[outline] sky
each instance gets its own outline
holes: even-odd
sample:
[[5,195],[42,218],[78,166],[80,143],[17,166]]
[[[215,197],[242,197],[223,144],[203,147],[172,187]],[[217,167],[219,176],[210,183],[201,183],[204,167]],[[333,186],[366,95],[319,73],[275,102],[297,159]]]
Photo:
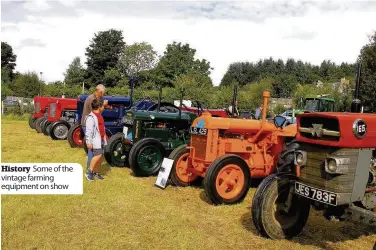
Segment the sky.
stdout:
[[204,58],[208,60],[213,68],[211,75],[214,85],[218,85],[230,64],[234,62],[243,61],[255,62],[261,59],[270,57],[283,59],[292,58],[319,65],[324,60],[330,60],[336,63],[347,62],[355,62],[361,47],[367,43],[370,35],[376,30],[376,1],[313,1],[309,2],[297,1],[245,1],[241,2],[229,1],[184,1],[75,1],[71,0],[61,1],[7,1],[1,0],[1,40],[10,44],[17,56],[17,70],[21,72],[34,71],[43,73],[43,80],[50,82],[64,79],[64,72],[75,57],[79,56],[82,62],[86,62],[85,51],[95,33],[112,28],[122,30],[126,44],[144,41],[152,45],[161,56],[167,45],[175,41],[190,44],[196,51],[196,57],[200,59]]

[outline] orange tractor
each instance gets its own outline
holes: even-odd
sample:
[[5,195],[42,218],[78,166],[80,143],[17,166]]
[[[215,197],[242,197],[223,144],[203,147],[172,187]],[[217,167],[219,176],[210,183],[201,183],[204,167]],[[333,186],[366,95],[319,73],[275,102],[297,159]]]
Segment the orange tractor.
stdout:
[[293,139],[296,134],[296,124],[289,124],[285,117],[277,116],[271,121],[266,120],[267,107],[270,95],[270,91],[264,91],[263,96],[263,105],[262,120],[236,119],[230,118],[212,117],[210,113],[205,112],[199,117],[195,119],[190,129],[191,137],[190,146],[182,145],[171,152],[169,158],[174,160],[170,177],[172,184],[179,186],[187,186],[203,177],[204,179],[204,188],[207,195],[214,204],[233,204],[242,201],[247,193],[252,179],[258,179],[263,178],[275,172],[275,167],[279,159],[279,153],[284,150],[284,145]]

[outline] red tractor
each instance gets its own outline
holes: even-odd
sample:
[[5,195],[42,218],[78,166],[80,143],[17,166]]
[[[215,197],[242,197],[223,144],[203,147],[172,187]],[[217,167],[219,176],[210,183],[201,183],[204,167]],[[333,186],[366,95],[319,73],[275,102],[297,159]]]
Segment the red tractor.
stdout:
[[[187,107],[187,106],[183,104],[182,107],[182,111],[192,112],[193,113],[197,115],[199,115],[203,113],[204,112],[204,108],[203,107],[201,103],[197,101],[197,107]],[[224,109],[205,109],[207,111],[214,117],[222,117],[226,118],[230,116],[229,115],[228,112]]]
[[39,127],[39,125],[44,119],[46,119],[48,108],[49,103],[52,102],[56,101],[57,98],[52,97],[36,96],[34,98],[34,113],[30,116],[29,121],[29,125],[32,129],[36,129],[37,125],[37,123]]
[[280,155],[280,160],[277,166],[278,172],[264,179],[259,186],[253,198],[252,211],[253,222],[261,235],[274,239],[292,238],[300,234],[308,219],[309,213],[311,208],[322,211],[325,218],[331,221],[342,221],[346,220],[353,221],[369,226],[376,226],[376,115],[359,113],[361,109],[361,103],[358,98],[360,66],[359,69],[355,97],[351,109],[352,113],[327,112],[302,114],[297,116],[297,133],[296,140],[289,144]]
[[77,122],[76,116],[77,110],[77,98],[72,99],[68,98],[57,98],[56,101],[49,104],[48,116],[40,125],[41,130],[45,135],[49,135],[52,139],[57,140],[63,140],[67,138],[68,131],[71,126]]

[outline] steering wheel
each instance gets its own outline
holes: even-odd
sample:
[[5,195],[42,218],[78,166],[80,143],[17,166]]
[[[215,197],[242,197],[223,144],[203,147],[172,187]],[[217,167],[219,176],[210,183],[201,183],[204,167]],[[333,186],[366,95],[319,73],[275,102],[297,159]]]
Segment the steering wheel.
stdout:
[[[160,105],[160,112],[177,113],[179,112],[179,108],[175,105],[171,103],[165,102],[161,102]],[[158,103],[153,104],[155,105],[150,106],[148,110],[146,111],[157,111],[158,107]]]

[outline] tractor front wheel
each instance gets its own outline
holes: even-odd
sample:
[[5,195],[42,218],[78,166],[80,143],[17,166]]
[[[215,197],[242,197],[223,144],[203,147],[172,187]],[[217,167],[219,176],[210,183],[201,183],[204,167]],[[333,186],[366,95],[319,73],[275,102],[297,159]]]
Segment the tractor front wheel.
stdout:
[[47,119],[45,120],[41,123],[41,130],[44,135],[48,135],[47,130],[46,131],[48,124],[49,126],[50,122],[49,123]]
[[113,167],[123,167],[127,165],[128,165],[129,150],[130,150],[131,145],[127,144],[123,142],[124,134],[120,132],[112,136],[111,136],[107,142],[107,144],[104,148],[104,156],[108,164]]
[[173,150],[169,156],[169,158],[173,160],[173,163],[171,171],[170,178],[171,182],[176,186],[183,186],[181,187],[189,186],[193,182],[202,178],[199,178],[199,176],[192,173],[187,170],[188,166],[187,164],[187,160],[189,156],[189,149],[187,149],[187,145],[182,145]]
[[208,170],[204,179],[204,188],[206,193],[209,198],[215,205],[222,204],[234,204],[242,201],[245,197],[248,192],[250,184],[250,170],[247,164],[239,157],[235,155],[231,155],[227,154],[222,156],[218,158],[209,166]]
[[64,140],[67,138],[69,129],[69,125],[67,122],[61,121],[60,121],[53,123],[51,126],[51,130],[50,135],[52,139],[57,140]]
[[83,147],[83,140],[84,136],[82,132],[81,124],[77,124],[72,126],[71,126],[68,132],[67,140],[72,148],[78,148]]
[[308,219],[310,208],[310,203],[294,194],[292,182],[296,177],[290,174],[284,173],[277,173],[269,176],[262,181],[257,190],[254,196],[252,204],[252,215],[253,221],[260,234],[271,239],[289,239],[300,234]]
[[38,118],[37,118],[35,123],[36,125],[35,124],[35,128],[37,132],[37,133],[41,133],[41,124],[45,119],[46,121],[46,117],[40,117]]
[[35,119],[33,115],[32,114],[29,119],[29,124],[30,128],[35,129],[36,127],[35,128],[36,125],[35,123],[37,119],[36,117]]
[[129,164],[135,176],[148,176],[155,175],[159,170],[162,164],[165,154],[165,149],[163,145],[157,140],[153,138],[144,138],[134,144],[129,154]]

